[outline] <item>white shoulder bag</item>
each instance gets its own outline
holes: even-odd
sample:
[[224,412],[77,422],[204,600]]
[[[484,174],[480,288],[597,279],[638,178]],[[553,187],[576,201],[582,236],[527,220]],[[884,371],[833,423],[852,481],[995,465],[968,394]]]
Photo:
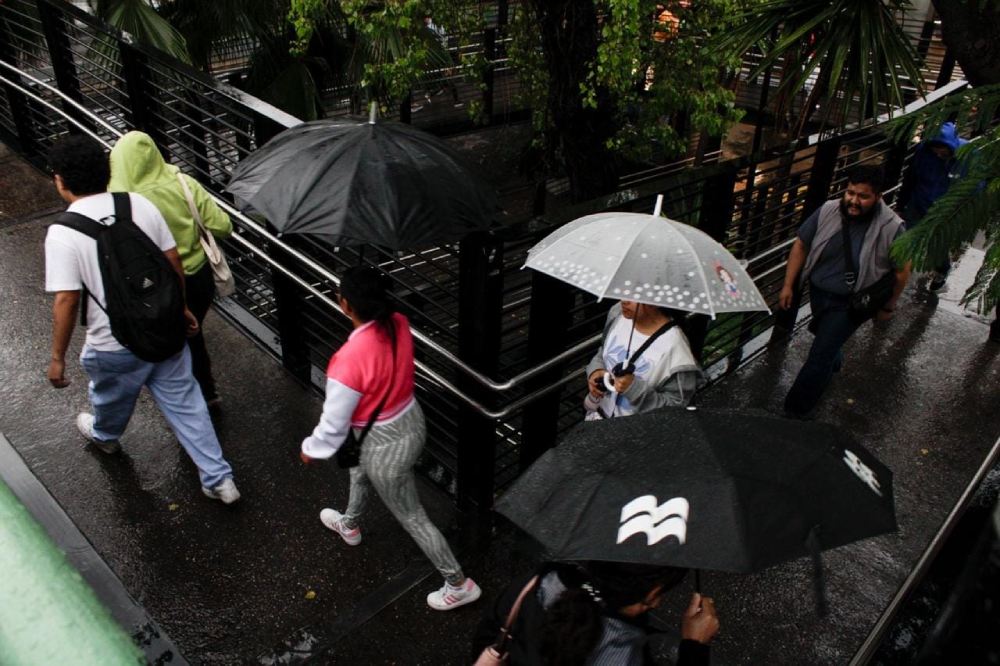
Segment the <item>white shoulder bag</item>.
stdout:
[[210,231],[206,229],[194,201],[191,191],[182,174],[178,172],[177,177],[185,196],[188,206],[197,228],[200,242],[207,256],[213,274],[217,296],[221,298],[227,297],[235,292],[235,281],[225,256],[218,246],[214,237]]

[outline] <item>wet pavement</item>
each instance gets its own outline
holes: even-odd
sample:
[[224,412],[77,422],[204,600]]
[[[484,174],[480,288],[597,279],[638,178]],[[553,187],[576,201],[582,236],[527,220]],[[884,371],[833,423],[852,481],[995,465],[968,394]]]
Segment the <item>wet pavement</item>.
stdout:
[[[468,639],[479,617],[476,606],[444,614],[428,609],[423,598],[440,583],[413,543],[377,500],[362,524],[365,543],[352,549],[321,527],[317,515],[323,506],[344,507],[348,475],[331,464],[301,465],[296,449],[321,412],[320,396],[292,379],[281,366],[220,317],[211,314],[204,328],[225,404],[217,429],[245,500],[230,508],[202,497],[194,469],[146,394],[142,397],[123,441],[124,456],[108,456],[83,447],[72,418],[87,407],[85,379],[77,363],[67,363],[71,386],[56,392],[45,380],[50,338],[50,300],[43,291],[43,242],[45,227],[62,207],[48,179],[0,146],[0,393],[0,430],[124,584],[192,664],[288,663],[309,653],[317,664],[467,664]],[[1000,431],[1000,345],[988,343],[985,322],[908,290],[893,322],[862,328],[846,348],[846,365],[831,387],[816,418],[842,425],[893,470],[900,531],[824,554],[831,615],[816,618],[809,561],[798,561],[751,576],[703,574],[702,587],[717,600],[723,626],[714,648],[714,664],[839,664],[850,659],[968,482]],[[476,518],[457,514],[449,498],[427,483],[420,490],[432,519],[447,532],[468,572],[491,595],[538,560],[532,544],[501,520],[486,551],[475,545]],[[704,394],[704,405],[776,409],[804,358],[812,338],[804,331]],[[672,626],[685,600],[679,593],[659,615]],[[974,256],[956,269],[953,281],[969,272]],[[77,330],[70,355],[75,357],[84,336]]]

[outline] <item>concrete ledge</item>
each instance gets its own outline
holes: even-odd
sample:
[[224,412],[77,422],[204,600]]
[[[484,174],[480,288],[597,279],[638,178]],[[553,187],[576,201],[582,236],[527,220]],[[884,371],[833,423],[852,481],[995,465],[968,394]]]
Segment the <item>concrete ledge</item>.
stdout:
[[[62,508],[31,471],[4,435],[0,432],[0,478],[77,571],[109,614],[126,631],[134,645],[141,649],[149,664],[187,665],[177,648],[126,590],[119,579],[98,554]],[[89,607],[93,612],[81,613],[74,621],[86,635],[86,639],[78,644],[62,645],[74,656],[73,663],[89,663],[80,659],[89,644],[97,651],[92,656],[101,655],[101,664],[135,663],[134,658],[128,659],[128,646],[121,646],[113,631],[91,631],[105,626],[100,620],[101,611],[91,602]],[[34,662],[20,661],[25,655],[7,655],[0,659],[3,663],[71,663],[67,661],[47,659],[45,650],[56,650],[61,642],[60,636],[47,634],[47,625],[25,615],[25,622],[36,626],[38,637],[27,640],[36,644],[37,651],[30,656]],[[83,594],[70,594],[53,603],[53,607],[63,607],[69,614],[86,605]],[[29,570],[42,575],[49,570],[34,561]],[[42,608],[46,622],[59,622],[48,613],[52,607]],[[40,605],[49,596],[36,589]],[[5,569],[5,576],[19,576],[18,572]],[[121,658],[116,661],[112,657],[117,654]]]

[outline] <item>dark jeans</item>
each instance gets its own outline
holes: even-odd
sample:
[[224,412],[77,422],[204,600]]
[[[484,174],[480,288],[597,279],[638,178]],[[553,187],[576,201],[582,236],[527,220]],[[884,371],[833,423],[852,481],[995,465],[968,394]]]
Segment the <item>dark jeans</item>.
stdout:
[[785,399],[785,410],[793,414],[805,415],[815,407],[842,361],[842,347],[863,322],[851,317],[847,310],[847,296],[841,296],[810,286],[810,300],[814,321],[810,328],[816,335],[807,359]]
[[218,397],[211,369],[211,361],[207,351],[201,326],[214,298],[215,290],[214,279],[210,265],[207,261],[195,274],[185,276],[187,304],[199,323],[199,333],[188,340],[192,361],[192,373],[200,386],[206,402]]

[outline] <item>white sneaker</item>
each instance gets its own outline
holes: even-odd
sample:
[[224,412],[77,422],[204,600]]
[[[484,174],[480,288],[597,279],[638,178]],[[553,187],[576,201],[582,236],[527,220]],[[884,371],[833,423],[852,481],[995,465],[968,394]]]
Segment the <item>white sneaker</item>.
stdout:
[[87,440],[103,453],[112,454],[119,452],[121,448],[118,440],[101,440],[96,438],[93,431],[94,415],[84,412],[77,415],[76,424],[79,431],[83,436]]
[[467,577],[461,587],[455,588],[446,583],[441,589],[427,595],[427,603],[433,610],[445,611],[460,607],[478,600],[481,595],[481,589],[471,578]]
[[359,527],[349,529],[343,523],[343,515],[339,512],[330,508],[324,508],[320,514],[320,519],[324,526],[333,531],[339,534],[348,545],[355,546],[360,544],[362,539]]
[[227,477],[223,481],[213,488],[209,488],[203,487],[202,490],[205,495],[210,498],[219,500],[227,505],[233,504],[241,498],[240,493],[231,477]]

